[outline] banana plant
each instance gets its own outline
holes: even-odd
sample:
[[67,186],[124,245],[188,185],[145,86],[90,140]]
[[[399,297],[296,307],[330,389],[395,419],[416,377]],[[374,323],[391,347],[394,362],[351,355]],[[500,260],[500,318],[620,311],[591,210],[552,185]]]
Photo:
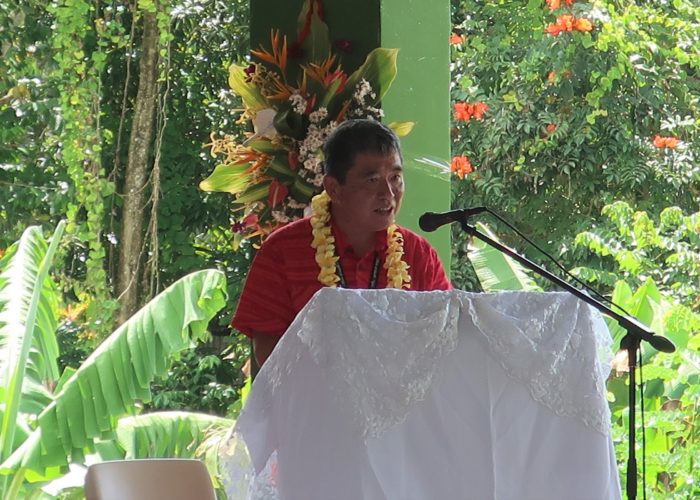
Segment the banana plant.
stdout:
[[[535,282],[524,267],[510,257],[474,237],[468,244],[469,258],[476,273],[483,290],[487,292],[492,292],[508,290],[541,291],[541,289]],[[477,229],[492,239],[497,241],[496,235],[492,233],[488,227],[478,222]]]
[[[38,227],[28,228],[18,243],[12,246],[0,263],[0,402],[2,425],[0,429],[2,489],[0,494],[3,498],[24,497],[33,489],[31,483],[43,483],[62,476],[69,463],[84,463],[86,454],[97,454],[109,441],[118,442],[118,424],[121,417],[138,415],[139,402],[151,400],[149,385],[156,377],[165,375],[180,351],[208,337],[207,324],[225,304],[227,299],[225,278],[222,272],[214,270],[199,271],[184,277],[162,292],[113,333],[75,370],[68,370],[58,377],[56,335],[58,294],[48,274],[52,259],[63,231],[60,223],[48,245]],[[190,434],[200,432],[206,416],[190,422]]]

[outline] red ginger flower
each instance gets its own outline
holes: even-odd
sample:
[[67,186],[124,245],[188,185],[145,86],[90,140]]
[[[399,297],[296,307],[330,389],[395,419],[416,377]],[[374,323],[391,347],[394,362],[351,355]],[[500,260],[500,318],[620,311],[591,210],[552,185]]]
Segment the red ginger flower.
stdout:
[[464,179],[465,175],[473,172],[473,167],[468,157],[463,155],[453,157],[450,167],[451,172],[454,172],[460,179]]
[[270,185],[268,197],[268,204],[270,207],[274,207],[283,201],[287,196],[289,192],[288,187],[274,179]]
[[549,123],[546,127],[546,130],[547,134],[551,134],[556,130],[557,126],[557,125],[553,123]]

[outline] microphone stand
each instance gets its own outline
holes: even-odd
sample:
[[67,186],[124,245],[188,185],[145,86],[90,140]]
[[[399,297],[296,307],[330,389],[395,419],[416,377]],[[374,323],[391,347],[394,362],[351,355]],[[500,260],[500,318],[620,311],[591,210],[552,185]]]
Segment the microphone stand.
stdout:
[[619,345],[628,352],[629,366],[629,435],[628,464],[626,474],[626,492],[629,500],[635,500],[637,496],[637,474],[635,422],[636,400],[636,384],[635,379],[636,357],[642,340],[647,341],[651,346],[660,351],[670,353],[675,351],[675,347],[672,342],[664,337],[658,335],[634,318],[618,313],[574,286],[495,240],[480,232],[472,225],[468,223],[470,214],[464,214],[458,220],[463,230],[470,235],[493,247],[514,259],[528,269],[551,281],[593,307],[617,321],[627,332]]

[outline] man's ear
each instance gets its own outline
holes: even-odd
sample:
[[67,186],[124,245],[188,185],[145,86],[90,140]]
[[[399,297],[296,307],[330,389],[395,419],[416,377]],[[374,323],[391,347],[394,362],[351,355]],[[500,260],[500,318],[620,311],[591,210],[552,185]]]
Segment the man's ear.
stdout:
[[332,201],[337,201],[339,194],[339,190],[340,184],[337,179],[329,175],[325,175],[323,179],[323,183],[324,189],[329,195]]

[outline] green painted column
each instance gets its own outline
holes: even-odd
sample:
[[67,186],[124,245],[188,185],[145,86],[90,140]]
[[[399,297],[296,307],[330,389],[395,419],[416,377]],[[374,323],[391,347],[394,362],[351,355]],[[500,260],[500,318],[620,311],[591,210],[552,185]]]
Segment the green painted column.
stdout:
[[[445,0],[381,0],[381,46],[399,48],[398,75],[382,104],[386,124],[395,121],[412,121],[416,124],[411,134],[401,139],[406,172],[407,194],[399,219],[402,225],[416,230],[418,217],[426,211],[445,211],[450,209],[451,200],[450,187],[450,173],[434,163],[450,163],[450,56],[449,49],[450,19],[449,2]],[[445,266],[450,267],[450,229],[446,226],[436,232],[425,235],[437,249]]]
[[[342,56],[343,68],[348,72],[355,70],[371,50],[379,46],[399,49],[397,77],[381,105],[385,113],[384,123],[395,121],[412,121],[416,124],[411,134],[401,139],[406,174],[407,192],[399,219],[399,223],[422,234],[418,228],[418,217],[426,211],[444,211],[450,208],[450,174],[444,168],[436,165],[449,163],[450,151],[449,51],[450,15],[449,0],[324,0],[325,19],[333,40],[349,40],[354,50]],[[256,48],[260,45],[269,45],[270,30],[275,27],[292,40],[296,32],[297,18],[304,0],[251,0],[251,47]],[[446,268],[450,267],[450,234],[448,226],[425,235],[437,249]]]

